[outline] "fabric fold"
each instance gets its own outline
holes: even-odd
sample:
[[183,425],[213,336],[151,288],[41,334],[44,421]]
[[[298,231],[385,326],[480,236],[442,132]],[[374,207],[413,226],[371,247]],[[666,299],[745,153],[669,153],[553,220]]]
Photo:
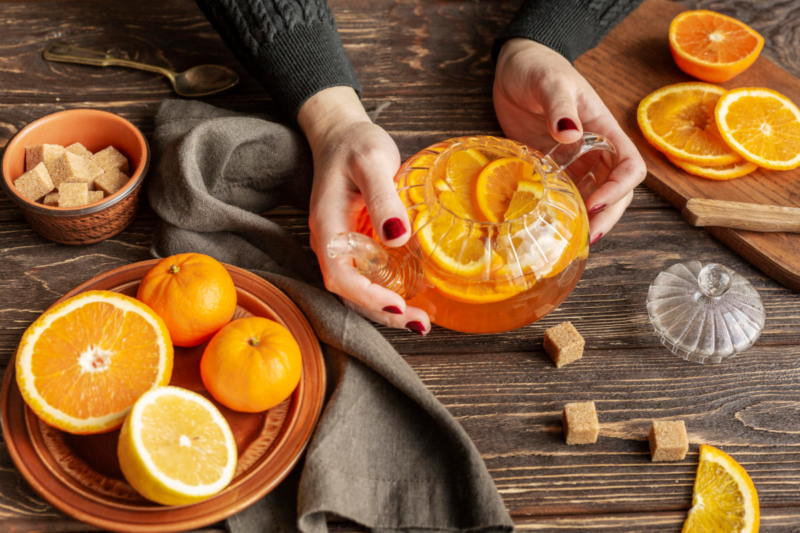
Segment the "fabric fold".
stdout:
[[289,532],[326,533],[326,513],[331,513],[380,531],[444,531],[507,532],[514,526],[476,448],[460,425],[419,379],[415,372],[372,325],[325,290],[313,254],[303,249],[286,230],[258,214],[283,204],[307,209],[312,177],[311,153],[304,139],[289,127],[269,120],[244,116],[197,102],[166,99],[158,110],[154,140],[155,166],[148,192],[151,204],[161,219],[154,238],[152,253],[158,257],[195,251],[252,271],[284,291],[305,314],[323,345],[329,372],[329,398],[303,461],[273,493],[227,521],[232,533]]

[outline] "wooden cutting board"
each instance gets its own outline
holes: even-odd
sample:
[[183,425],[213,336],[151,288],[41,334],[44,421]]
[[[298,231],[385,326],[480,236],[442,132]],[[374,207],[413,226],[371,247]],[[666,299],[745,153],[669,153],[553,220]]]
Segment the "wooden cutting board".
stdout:
[[[581,56],[576,62],[576,67],[590,82],[639,149],[647,165],[648,173],[645,184],[680,211],[690,198],[704,198],[795,207],[800,207],[800,169],[785,171],[759,170],[745,177],[722,182],[692,176],[674,166],[644,139],[636,121],[636,110],[641,99],[655,90],[669,84],[697,80],[679,70],[672,59],[668,42],[668,30],[671,20],[685,8],[665,0],[647,0],[622,22],[594,49]],[[800,291],[800,234],[778,233],[762,233],[707,226],[709,232],[775,280],[794,291]],[[726,89],[741,87],[768,87],[781,93],[800,105],[800,81],[762,55],[748,70],[722,85]]]

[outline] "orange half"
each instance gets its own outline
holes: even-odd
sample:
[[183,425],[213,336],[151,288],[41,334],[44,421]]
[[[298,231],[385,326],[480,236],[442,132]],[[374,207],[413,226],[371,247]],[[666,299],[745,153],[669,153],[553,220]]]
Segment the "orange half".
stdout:
[[720,83],[730,80],[751,66],[758,56],[764,45],[763,37],[747,25],[735,19],[715,12],[704,10],[683,12],[674,18],[669,28],[669,44],[674,59],[679,68],[688,74],[707,82]]
[[48,424],[70,433],[85,434],[105,432],[120,426],[129,410],[140,396],[151,389],[169,383],[173,364],[173,348],[168,331],[162,319],[148,307],[134,298],[108,291],[88,291],[65,301],[42,314],[25,332],[18,348],[16,364],[16,377],[22,396],[34,412]]

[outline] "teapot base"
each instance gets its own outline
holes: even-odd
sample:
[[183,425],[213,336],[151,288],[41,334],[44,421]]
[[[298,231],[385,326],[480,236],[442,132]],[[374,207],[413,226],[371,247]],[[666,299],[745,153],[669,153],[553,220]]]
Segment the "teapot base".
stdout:
[[497,333],[515,330],[538,321],[555,309],[567,298],[579,281],[585,267],[586,259],[580,256],[555,276],[539,280],[534,286],[511,297],[500,301],[487,303],[475,303],[457,300],[425,282],[415,297],[408,301],[409,305],[421,308],[428,313],[433,323],[451,330],[467,333]]

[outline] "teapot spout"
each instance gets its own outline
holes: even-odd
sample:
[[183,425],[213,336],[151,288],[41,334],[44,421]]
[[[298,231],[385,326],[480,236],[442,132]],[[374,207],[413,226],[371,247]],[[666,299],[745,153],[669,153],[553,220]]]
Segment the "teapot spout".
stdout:
[[407,245],[399,248],[386,249],[378,242],[362,234],[353,232],[339,234],[333,237],[327,246],[327,253],[330,258],[347,257],[353,260],[358,271],[373,283],[380,285],[401,295],[405,300],[409,300],[415,296],[420,287],[423,275],[420,254]]

